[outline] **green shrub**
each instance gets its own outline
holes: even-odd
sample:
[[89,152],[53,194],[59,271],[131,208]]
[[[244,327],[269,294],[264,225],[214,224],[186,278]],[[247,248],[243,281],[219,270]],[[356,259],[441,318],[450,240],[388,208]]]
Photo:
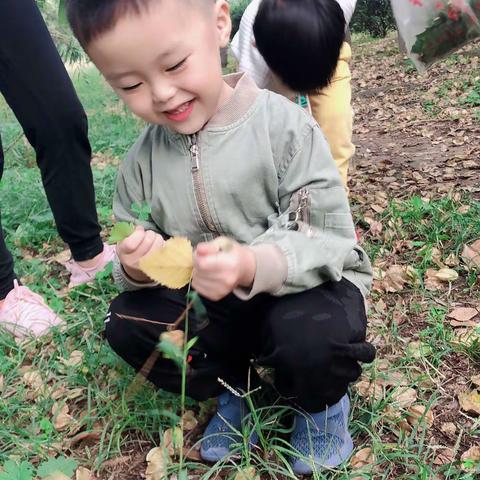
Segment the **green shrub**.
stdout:
[[374,37],[385,37],[390,30],[395,29],[395,21],[389,0],[358,0],[355,12],[351,22],[351,29],[355,32],[367,32]]
[[240,23],[241,18],[246,8],[249,4],[251,0],[232,0],[231,5],[232,32],[232,38],[238,30]]

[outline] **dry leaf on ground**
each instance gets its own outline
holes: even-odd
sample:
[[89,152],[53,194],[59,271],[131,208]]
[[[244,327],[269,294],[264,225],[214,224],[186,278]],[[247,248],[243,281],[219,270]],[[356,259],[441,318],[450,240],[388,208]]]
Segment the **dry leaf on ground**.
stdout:
[[372,466],[375,464],[376,460],[375,456],[372,451],[372,447],[366,447],[355,453],[355,455],[351,458],[350,463],[352,469],[361,469],[367,466]]
[[450,267],[455,267],[459,265],[460,263],[459,258],[453,253],[452,253],[446,258],[445,263],[446,265]]
[[433,462],[435,465],[439,466],[451,464],[455,459],[455,452],[453,449],[449,448],[440,448],[436,453]]
[[413,267],[398,265],[390,266],[387,271],[381,274],[381,286],[384,291],[388,293],[395,293],[403,290],[406,285],[414,286],[418,284],[419,279],[417,271]]
[[467,328],[456,329],[455,336],[450,342],[454,345],[459,345],[467,348],[479,342],[480,342],[480,330],[475,328],[471,329]]
[[445,288],[445,283],[440,280],[436,275],[438,271],[434,269],[428,269],[425,273],[424,284],[426,289],[432,291],[441,290]]
[[448,268],[442,268],[436,272],[436,276],[440,281],[445,282],[453,282],[457,280],[459,276],[457,272],[455,270]]
[[57,471],[43,478],[45,479],[42,480],[71,480],[71,477],[68,476],[61,472],[59,472]]
[[414,388],[406,387],[401,386],[396,388],[391,395],[391,399],[395,406],[401,408],[407,408],[414,404],[417,399],[417,392]]
[[465,264],[469,269],[472,268],[480,269],[480,238],[470,245],[465,245],[461,255],[462,259],[465,263]]
[[260,476],[257,473],[254,467],[247,467],[237,472],[234,478],[234,480],[260,480]]
[[23,380],[28,390],[26,397],[29,400],[38,400],[46,395],[48,389],[41,375],[38,371],[31,370],[24,373]]
[[53,424],[57,431],[62,431],[68,428],[73,421],[73,417],[69,413],[69,408],[67,404],[61,405],[56,401],[52,408],[51,412],[53,416]]
[[193,251],[191,243],[188,239],[181,237],[176,237],[168,239],[162,248],[150,253],[141,259],[139,263],[140,269],[153,280],[171,289],[178,289],[182,288],[190,282],[193,270]]
[[471,391],[467,391],[459,393],[458,397],[461,409],[466,412],[477,416],[480,415],[480,393],[476,390]]
[[167,451],[169,457],[178,456],[183,448],[183,431],[178,427],[168,429],[164,432],[163,439],[163,446]]
[[161,447],[156,447],[149,451],[146,457],[147,464],[147,468],[145,474],[146,480],[164,480],[167,476],[167,470],[168,464],[170,460],[166,451]]
[[434,417],[433,413],[431,409],[427,410],[427,406],[419,404],[414,404],[408,408],[407,415],[407,422],[413,427],[420,425],[424,425],[428,428],[432,428],[434,421]]
[[354,388],[357,392],[360,397],[372,399],[377,402],[384,398],[384,388],[380,383],[376,382],[371,382],[367,380],[362,380],[355,383]]
[[65,359],[61,358],[60,360],[65,366],[69,367],[73,367],[81,365],[83,362],[84,354],[82,351],[74,350],[70,355],[68,359]]
[[75,480],[96,480],[96,479],[92,472],[86,468],[82,467],[79,467],[76,472]]
[[480,313],[474,308],[464,307],[460,307],[455,309],[447,315],[451,319],[450,324],[455,327],[460,326],[474,326],[478,323],[474,321],[469,322]]
[[456,434],[457,429],[456,425],[452,422],[446,422],[441,425],[440,430],[447,435],[452,436]]
[[471,380],[472,384],[476,386],[476,387],[480,387],[480,373],[479,375],[475,375],[471,377]]
[[462,454],[461,458],[462,466],[462,470],[468,472],[473,472],[471,473],[477,472],[478,467],[480,464],[480,446],[473,446]]
[[198,420],[196,419],[195,414],[192,410],[187,410],[182,417],[181,421],[183,426],[184,431],[190,431],[194,429],[198,424]]
[[413,359],[419,359],[423,357],[429,357],[432,353],[432,348],[427,344],[423,343],[419,341],[411,341],[407,346],[405,352],[407,356]]

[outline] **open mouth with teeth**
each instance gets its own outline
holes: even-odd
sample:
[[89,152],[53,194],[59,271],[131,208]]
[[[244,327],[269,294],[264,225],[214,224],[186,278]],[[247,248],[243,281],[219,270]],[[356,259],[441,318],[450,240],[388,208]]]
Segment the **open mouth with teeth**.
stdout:
[[193,110],[194,104],[194,99],[184,103],[178,107],[172,110],[166,111],[164,112],[166,117],[170,120],[177,122],[185,121],[190,115]]

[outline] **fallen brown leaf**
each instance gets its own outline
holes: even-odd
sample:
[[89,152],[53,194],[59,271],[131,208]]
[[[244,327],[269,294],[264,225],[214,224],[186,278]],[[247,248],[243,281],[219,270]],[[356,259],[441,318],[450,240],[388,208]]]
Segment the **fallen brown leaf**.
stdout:
[[167,477],[167,470],[170,459],[166,451],[161,447],[156,447],[149,451],[146,457],[147,465],[145,476],[146,480],[164,480],[169,477]]
[[357,392],[360,397],[365,398],[372,399],[377,402],[384,398],[384,390],[382,385],[378,383],[367,381],[369,380],[361,380],[354,385],[354,388]]
[[461,457],[462,466],[462,470],[466,472],[471,472],[473,473],[478,471],[477,469],[480,464],[480,446],[473,446],[463,453]]
[[85,354],[81,351],[75,350],[70,355],[68,359],[65,359],[61,358],[60,360],[65,366],[69,367],[73,367],[81,365],[83,361],[84,355]]
[[260,480],[260,477],[253,466],[242,469],[240,469],[236,474],[234,478],[234,480]]
[[480,313],[474,308],[464,307],[460,307],[455,309],[451,312],[448,315],[449,318],[452,318],[460,322],[465,322],[470,320],[474,317]]
[[434,458],[433,463],[438,466],[446,465],[450,464],[455,461],[455,452],[453,449],[449,448],[442,448],[437,451]]
[[431,409],[427,410],[427,406],[419,404],[414,404],[408,408],[407,415],[407,420],[409,424],[413,427],[420,425],[424,425],[428,428],[432,428],[434,421],[434,417],[433,413]]
[[192,410],[187,410],[182,417],[181,423],[182,421],[183,429],[186,431],[190,431],[194,429],[198,424],[198,420],[196,419],[195,414]]
[[183,431],[178,427],[170,428],[165,431],[163,435],[163,444],[162,442],[163,447],[167,452],[170,457],[178,456],[183,448]]
[[466,266],[470,269],[477,268],[475,269],[480,269],[480,238],[470,245],[465,245],[461,255],[462,259],[465,263]]
[[350,464],[353,469],[361,469],[367,466],[373,465],[377,461],[371,447],[365,447],[354,454],[350,461]]
[[476,390],[471,391],[467,391],[459,393],[458,397],[461,409],[466,412],[476,416],[480,415],[480,393]]
[[407,408],[414,404],[417,399],[417,391],[410,387],[406,387],[400,386],[393,391],[391,395],[391,399],[395,406],[401,408]]
[[92,472],[86,468],[82,467],[79,467],[76,472],[75,480],[96,480],[96,479]]
[[57,401],[53,406],[51,411],[53,418],[53,424],[57,431],[61,431],[66,430],[70,425],[73,421],[73,417],[69,413],[69,408],[67,404],[60,405]]
[[456,425],[452,422],[446,422],[441,425],[440,430],[444,433],[450,436],[452,436],[456,434],[457,429]]
[[471,380],[472,384],[476,386],[476,387],[480,387],[480,374],[479,374],[471,377]]

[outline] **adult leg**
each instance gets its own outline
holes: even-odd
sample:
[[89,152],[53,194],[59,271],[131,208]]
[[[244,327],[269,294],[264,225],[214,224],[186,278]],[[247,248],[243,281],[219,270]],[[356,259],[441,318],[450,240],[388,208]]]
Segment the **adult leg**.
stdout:
[[55,219],[60,236],[69,246],[76,262],[91,259],[102,252],[103,246],[99,233],[100,229],[96,212],[93,179],[90,166],[91,152],[87,134],[87,118],[34,0],[0,1],[0,89],[19,121],[29,141],[35,150],[47,197]]
[[[14,270],[13,258],[5,243],[3,231],[1,224],[1,213],[0,216],[0,301],[4,300],[7,295],[13,288],[13,282],[16,277]],[[1,138],[0,136],[0,181],[3,175],[4,159]]]

